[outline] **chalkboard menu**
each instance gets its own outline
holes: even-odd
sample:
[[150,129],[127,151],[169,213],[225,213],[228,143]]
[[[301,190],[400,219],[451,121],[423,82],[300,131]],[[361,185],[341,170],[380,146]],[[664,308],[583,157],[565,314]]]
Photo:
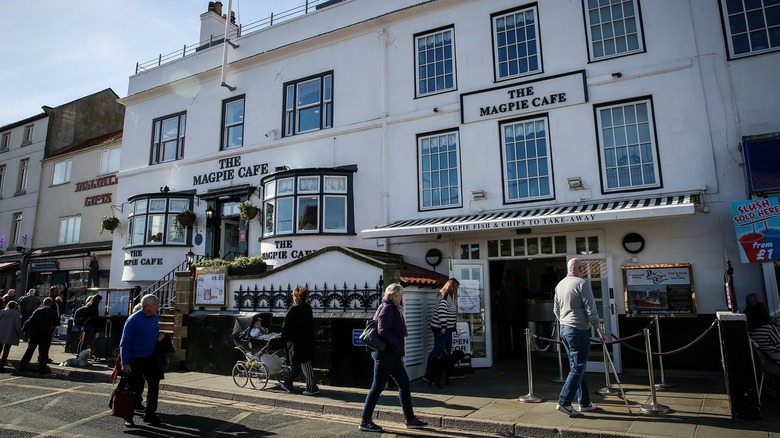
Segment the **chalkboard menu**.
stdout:
[[196,268],[196,278],[195,299],[194,304],[197,306],[216,306],[225,307],[227,304],[226,286],[227,274],[227,267],[211,267],[207,268]]
[[696,316],[695,291],[692,275],[691,264],[660,264],[656,265],[647,265],[623,267],[623,274],[624,278],[626,315],[636,317],[647,316],[651,317],[658,316],[674,317],[685,316]]

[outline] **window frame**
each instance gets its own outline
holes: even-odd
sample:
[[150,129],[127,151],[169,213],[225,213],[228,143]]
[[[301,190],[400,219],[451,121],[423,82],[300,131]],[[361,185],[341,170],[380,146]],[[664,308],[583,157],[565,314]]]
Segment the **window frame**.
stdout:
[[[608,0],[612,2],[618,1],[620,6],[628,3],[633,4],[634,13],[633,17],[635,21],[637,40],[637,47],[633,49],[628,48],[624,51],[615,51],[615,53],[609,54],[596,55],[596,51],[593,30],[594,25],[591,21],[591,15],[588,3],[591,0],[583,0],[582,4],[584,19],[583,19],[585,30],[589,60],[591,62],[597,62],[646,52],[641,11],[639,0]],[[599,41],[610,41],[617,42],[618,38],[614,33],[614,28],[612,36],[607,39],[603,38]],[[622,18],[623,29],[625,32],[625,14]],[[606,22],[599,22],[598,26],[605,26]],[[609,23],[614,24],[618,20],[610,20]],[[610,3],[610,7],[619,6]],[[596,9],[602,9],[604,6],[600,6]],[[627,48],[629,43],[626,39]],[[627,32],[622,35],[626,36]]]
[[133,196],[128,200],[129,204],[128,223],[126,241],[126,247],[153,247],[157,246],[170,247],[179,247],[191,245],[194,229],[180,225],[177,219],[178,213],[186,209],[193,209],[193,199],[191,195],[178,193],[174,195],[162,194],[146,194]]
[[81,214],[78,215],[66,216],[60,218],[60,222],[58,234],[58,245],[73,244],[80,243]]
[[4,164],[0,164],[0,199],[4,198],[3,197],[3,193],[5,188],[6,176],[6,168],[7,170],[6,164],[2,163]]
[[[52,175],[52,186],[60,185],[69,183],[71,181],[72,163],[72,159],[68,159],[55,163],[54,163]],[[63,174],[58,177],[58,173],[62,173],[63,172],[65,173]],[[63,171],[61,166],[65,166]]]
[[[491,30],[493,59],[494,79],[495,82],[505,81],[542,73],[544,72],[540,26],[539,11],[538,3],[534,3],[526,4],[515,8],[509,9],[491,14]],[[532,69],[522,72],[518,69],[518,73],[502,75],[501,72],[502,57],[499,45],[500,38],[498,29],[497,20],[505,18],[510,15],[516,16],[519,13],[524,13],[529,11],[533,14],[535,27],[535,57],[538,65],[536,69]],[[513,58],[519,62],[520,56]]]
[[[184,150],[186,130],[186,125],[187,111],[167,115],[153,120],[152,127],[152,134],[150,154],[150,165],[161,164],[184,159]],[[175,139],[162,139],[165,122],[173,120],[176,119],[176,134]],[[171,159],[165,159],[164,154],[166,146],[173,142],[175,143],[175,151],[176,157]]]
[[[221,150],[227,150],[236,149],[242,147],[244,143],[244,138],[245,132],[244,125],[246,118],[246,102],[245,95],[242,95],[223,100],[222,107],[222,119],[221,142],[220,140]],[[229,106],[237,103],[241,101],[240,122],[229,122],[227,119]],[[237,145],[231,146],[230,142],[232,138],[231,134],[238,126],[241,129],[240,140]]]
[[19,173],[17,181],[17,187],[16,194],[22,194],[26,192],[29,175],[29,158],[25,158],[20,160],[19,165]]
[[22,141],[21,145],[23,146],[31,144],[33,139],[34,126],[35,125],[32,124],[24,126],[23,133]]
[[18,246],[22,245],[22,226],[23,212],[17,212],[13,213],[12,220],[11,242],[11,246]]
[[10,148],[11,136],[11,132],[4,132],[0,138],[0,151],[5,151],[9,149]]
[[[417,160],[418,211],[425,211],[442,210],[463,207],[462,178],[462,168],[460,150],[459,128],[418,134],[416,138]],[[455,144],[455,158],[457,162],[455,167],[448,167],[447,181],[450,182],[453,170],[457,178],[456,185],[448,184],[449,191],[454,189],[457,193],[457,201],[443,204],[441,193],[444,187],[440,184],[436,187],[431,186],[434,178],[441,182],[442,168],[433,169],[433,162],[430,158],[434,152],[428,153],[430,167],[425,167],[426,161],[422,151],[425,140],[439,139],[454,136]],[[439,204],[433,204],[434,194],[439,191]],[[426,204],[426,195],[427,191],[431,191],[430,204]],[[450,151],[446,151],[446,155],[449,164]],[[442,153],[437,152],[440,164]],[[427,182],[425,177],[426,173],[430,175]],[[436,171],[436,177],[433,176]]]
[[[102,175],[113,174],[118,172],[120,168],[121,164],[121,147],[115,147],[102,150],[101,153],[99,174]],[[116,161],[116,168],[113,168],[111,164],[113,159],[117,160]],[[113,157],[115,153],[117,156]]]
[[[415,61],[415,96],[418,98],[444,93],[457,90],[457,73],[454,23],[440,28],[416,34],[413,37]],[[433,52],[434,59],[431,63],[426,60],[425,66],[421,66],[421,58],[420,39],[434,38],[434,49],[428,49],[427,45],[424,50],[426,53]],[[447,32],[450,34],[449,46],[450,48],[450,55],[448,59],[446,56],[446,42],[441,49],[443,58],[439,60],[437,56],[439,49],[436,41],[437,35],[442,35],[442,40]],[[421,82],[428,82],[433,81],[435,86],[441,76],[443,83],[440,89],[437,85],[432,92],[427,86],[425,93],[421,89],[422,87]],[[433,68],[435,73],[431,76],[421,77],[421,71],[429,68]],[[443,63],[444,72],[439,74],[437,70],[438,63]],[[447,87],[447,77],[451,77],[451,85]],[[447,63],[451,70],[447,73]]]
[[[333,127],[334,93],[334,70],[284,83],[283,87],[282,124],[283,137],[296,135],[328,129]],[[318,103],[304,103],[299,105],[300,86],[313,81],[319,81],[318,87],[319,99]],[[307,110],[319,108],[320,115],[317,128],[301,130],[300,126],[301,120],[300,113]]]
[[[594,126],[596,130],[597,150],[599,162],[599,170],[601,182],[602,194],[639,191],[663,188],[660,151],[655,123],[654,108],[652,96],[643,96],[634,98],[594,105]],[[645,165],[642,160],[641,153],[650,152],[652,156],[654,182],[649,184],[636,184],[612,187],[609,186],[609,173],[608,162],[616,160],[607,160],[605,147],[608,143],[611,149],[635,147],[639,149],[640,155],[639,159],[640,167]],[[628,146],[628,136],[624,147],[612,142],[607,143],[603,134],[605,130],[602,120],[602,111],[608,109],[623,108],[624,112],[627,106],[646,105],[647,121],[646,134],[650,143],[643,152],[640,129],[637,121],[637,140],[640,144],[633,146]],[[619,164],[614,166],[616,174],[615,178],[619,179],[620,166]],[[613,133],[615,124],[610,125]],[[618,151],[616,149],[615,154],[616,159]],[[629,168],[629,178],[631,177]]]
[[[499,123],[500,148],[502,168],[502,186],[504,201],[507,204],[533,202],[554,199],[555,193],[554,172],[552,146],[549,118],[548,113],[544,113],[531,116],[503,121]],[[505,131],[507,126],[525,125],[530,123],[536,125],[541,122],[544,128],[546,173],[543,175],[539,170],[540,165],[539,160],[538,148],[534,151],[535,155],[529,158],[528,153],[529,141],[523,141],[523,158],[517,159],[511,159],[512,163],[518,163],[523,162],[526,166],[526,176],[519,176],[510,179],[509,158],[517,156],[508,152]],[[512,187],[512,181],[516,181],[518,184],[524,180],[530,183],[532,179],[537,181],[539,191],[537,195],[530,195],[532,186],[528,186],[528,196],[511,197]],[[536,164],[536,175],[530,175],[528,164]],[[546,186],[548,193],[542,194],[542,179],[546,178],[547,182]],[[537,130],[534,130],[534,146],[537,146],[538,137],[536,137]],[[518,187],[516,191],[520,192],[522,189]],[[527,140],[526,135],[522,139]],[[528,162],[534,159],[533,163]]]
[[[346,169],[307,169],[287,171],[265,177],[261,183],[263,194],[262,239],[293,235],[334,235],[355,234],[354,227],[353,174],[356,169],[352,170],[351,165]],[[305,206],[313,206],[316,210],[315,217],[307,217],[309,226],[304,226]],[[328,227],[334,218],[327,215],[339,210],[343,213],[341,217],[334,219],[339,223],[339,227]],[[344,209],[333,210],[329,208],[335,199],[340,199]],[[302,182],[316,180],[316,184]]]
[[[743,10],[733,13],[729,13],[728,8],[729,1],[724,0],[720,0],[719,5],[725,42],[729,60],[744,58],[774,52],[780,50],[780,35],[776,44],[772,47],[770,28],[775,30],[775,32],[780,32],[780,23],[770,26],[766,23],[767,9],[778,8],[776,12],[780,14],[780,4],[765,6],[762,1],[760,7],[751,11],[762,11],[763,26],[755,28],[751,30],[749,20],[746,16],[743,24],[746,26],[744,31],[736,33],[736,35],[748,34],[747,40],[748,50],[744,52],[736,53],[734,25],[732,23],[732,18],[738,14],[742,16],[749,15],[745,11],[743,2]],[[762,30],[767,39],[768,47],[756,50],[751,49],[753,42],[749,34]]]

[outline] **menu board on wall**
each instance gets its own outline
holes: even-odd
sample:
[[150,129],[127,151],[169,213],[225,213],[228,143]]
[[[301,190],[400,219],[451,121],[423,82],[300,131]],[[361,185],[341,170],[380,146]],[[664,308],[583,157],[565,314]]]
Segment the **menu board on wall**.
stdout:
[[660,264],[658,265],[648,265],[623,267],[625,291],[626,316],[695,316],[697,313],[695,301],[695,291],[692,275],[691,264]]
[[199,306],[216,306],[225,307],[227,304],[227,296],[225,292],[227,281],[227,267],[211,267],[207,268],[197,268],[195,273],[196,277],[196,284],[194,305]]

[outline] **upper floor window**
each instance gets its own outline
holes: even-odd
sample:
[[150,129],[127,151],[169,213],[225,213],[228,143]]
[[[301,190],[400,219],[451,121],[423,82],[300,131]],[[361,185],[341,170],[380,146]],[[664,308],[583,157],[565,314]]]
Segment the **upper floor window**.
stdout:
[[2,134],[2,138],[0,141],[0,150],[4,150],[8,149],[10,145],[11,134],[9,131],[8,133],[4,133]]
[[284,135],[288,136],[333,127],[333,73],[329,72],[316,76],[285,84],[285,96]]
[[120,163],[121,147],[114,148],[108,149],[101,151],[100,173],[101,175],[106,174],[115,173],[119,171]]
[[456,85],[455,76],[455,68],[453,32],[452,28],[447,29],[416,36],[416,68],[417,96],[423,96],[455,89]]
[[190,241],[192,229],[181,225],[177,219],[178,213],[191,208],[191,198],[172,197],[156,195],[141,195],[130,199],[130,213],[128,225],[127,246],[152,245],[185,245]]
[[637,0],[585,0],[587,35],[589,40],[591,60],[600,60],[644,50],[641,29],[641,24]]
[[34,125],[28,125],[24,127],[22,144],[28,144],[32,142],[33,136],[33,129]]
[[155,120],[153,124],[153,139],[150,163],[155,164],[182,159],[184,151],[184,143],[186,123],[186,113],[179,114]]
[[20,160],[19,168],[19,172],[16,192],[19,193],[26,191],[28,178],[29,166],[29,158]]
[[740,57],[780,49],[780,1],[774,0],[722,0],[720,4],[727,21],[725,26],[728,36],[727,40],[730,57]]
[[23,216],[21,212],[13,213],[13,219],[11,237],[11,245],[16,246],[22,245],[22,218]]
[[55,163],[54,168],[53,174],[52,185],[64,184],[71,181],[71,174],[72,160],[66,160],[66,161]]
[[78,243],[80,238],[81,216],[77,215],[75,216],[63,217],[60,219],[60,223],[58,240],[58,244],[69,244]]
[[4,164],[0,165],[0,197],[1,199],[4,191],[5,183],[6,170],[6,166],[7,165]]
[[506,202],[548,199],[552,197],[552,185],[548,128],[548,122],[546,118],[532,119],[506,123],[501,126],[502,158],[504,169],[504,189]]
[[507,13],[500,13],[492,16],[492,21],[494,36],[494,58],[497,80],[508,79],[542,71],[542,64],[540,56],[540,45],[538,27],[538,13],[536,5],[528,8],[517,10]]
[[314,171],[306,170],[285,172],[278,175],[274,175],[264,180],[263,221],[263,237],[290,234],[307,234],[354,233],[354,224],[352,208],[352,174],[354,170],[350,168],[345,170],[335,169],[324,171]]
[[426,210],[447,207],[456,207],[461,206],[460,189],[460,174],[458,136],[457,130],[429,135],[418,136],[418,178],[420,210]]
[[602,182],[604,191],[608,192],[644,188],[660,187],[660,170],[658,166],[658,156],[651,100],[645,99],[632,102],[598,107],[596,112],[598,132],[600,144]]
[[244,124],[244,118],[245,98],[242,96],[234,99],[223,101],[223,117],[222,148],[224,150],[243,146]]

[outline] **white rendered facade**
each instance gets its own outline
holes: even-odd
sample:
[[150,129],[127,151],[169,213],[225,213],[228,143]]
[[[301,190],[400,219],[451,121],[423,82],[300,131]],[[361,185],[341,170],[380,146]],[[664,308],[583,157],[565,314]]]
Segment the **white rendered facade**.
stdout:
[[[499,313],[507,308],[500,288],[538,287],[514,299],[513,313],[526,314],[524,303],[549,300],[548,280],[518,278],[529,269],[542,278],[546,259],[555,277],[565,259],[577,255],[589,261],[590,276],[609,328],[617,334],[619,316],[625,315],[623,267],[690,264],[695,291],[695,311],[703,320],[725,307],[723,272],[726,258],[732,261],[739,304],[747,293],[763,289],[760,268],[741,264],[730,216],[730,203],[747,197],[739,147],[740,137],[780,132],[780,100],[775,82],[780,58],[774,47],[745,54],[733,49],[718,2],[638,1],[614,2],[625,18],[592,14],[586,1],[519,3],[508,0],[475,1],[349,0],[232,40],[238,47],[228,49],[225,84],[220,87],[223,46],[212,47],[129,78],[118,201],[141,206],[160,198],[188,204],[199,217],[193,230],[177,235],[173,222],[177,209],[140,214],[135,223],[150,222],[171,240],[158,241],[147,227],[128,238],[115,238],[112,265],[111,286],[151,283],[181,263],[190,247],[197,255],[262,254],[275,268],[327,246],[356,247],[402,254],[408,262],[423,266],[428,249],[440,249],[445,262],[437,269],[463,279],[478,274],[480,339],[488,365]],[[603,52],[596,34],[608,26],[637,29],[623,53]],[[239,221],[231,206],[247,197],[274,221]],[[620,209],[606,203],[674,198],[676,204]],[[521,16],[525,41],[504,44],[508,19],[517,24]],[[641,252],[631,255],[621,243],[628,233],[639,233],[646,242]],[[590,206],[596,213],[542,215],[545,208]],[[530,214],[527,220],[497,221],[493,214]],[[239,122],[228,107],[234,102],[244,102]],[[155,134],[156,123],[170,127],[168,139]],[[428,228],[414,221],[449,217]],[[443,142],[453,149],[451,155],[431,148]],[[215,220],[206,221],[206,208],[218,211]],[[230,143],[222,132],[241,132]],[[440,160],[437,169],[424,164],[430,159]],[[610,118],[631,113],[632,120]],[[312,280],[329,272],[311,272]]]

